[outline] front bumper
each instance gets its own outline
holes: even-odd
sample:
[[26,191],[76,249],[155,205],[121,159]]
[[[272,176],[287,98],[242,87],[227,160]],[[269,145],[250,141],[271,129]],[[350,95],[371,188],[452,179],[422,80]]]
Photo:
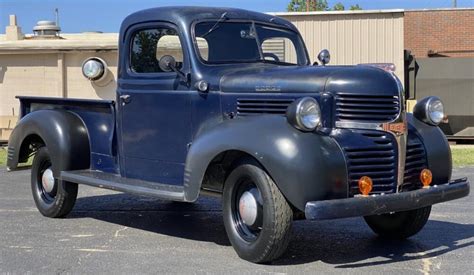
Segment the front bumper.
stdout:
[[375,215],[393,212],[405,211],[420,208],[438,203],[456,199],[469,195],[470,185],[467,178],[461,178],[442,185],[437,185],[417,190],[392,194],[382,195],[377,195],[365,197],[357,197],[351,198],[308,202],[305,207],[305,215],[307,219],[316,220],[322,220],[351,217]]

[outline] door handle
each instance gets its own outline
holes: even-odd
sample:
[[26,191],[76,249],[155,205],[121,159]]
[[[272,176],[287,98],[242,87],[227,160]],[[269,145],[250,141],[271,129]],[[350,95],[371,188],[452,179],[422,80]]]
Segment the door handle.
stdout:
[[129,95],[122,95],[119,97],[122,103],[122,105],[125,105],[131,102],[131,96]]

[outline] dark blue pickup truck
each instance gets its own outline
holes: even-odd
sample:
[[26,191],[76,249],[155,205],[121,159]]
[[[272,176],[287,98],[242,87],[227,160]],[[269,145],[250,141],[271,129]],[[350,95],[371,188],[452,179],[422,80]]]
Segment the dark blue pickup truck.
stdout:
[[[374,65],[326,66],[331,56],[323,50],[315,63],[311,63],[304,43],[296,27],[282,18],[238,9],[187,7],[164,7],[137,12],[127,17],[120,28],[117,101],[21,97],[21,119],[11,135],[8,147],[8,169],[12,171],[34,154],[31,175],[31,188],[37,208],[46,217],[63,217],[73,209],[80,184],[176,201],[195,202],[201,194],[222,196],[224,224],[229,238],[240,258],[255,262],[268,262],[280,256],[287,248],[293,219],[303,218],[318,220],[362,216],[375,233],[386,238],[407,238],[419,232],[427,221],[433,204],[464,197],[469,193],[468,179],[451,179],[452,164],[449,144],[437,125],[444,119],[443,104],[437,97],[428,97],[418,102],[412,114],[406,112],[402,85],[388,67]],[[83,75],[93,82],[105,74],[101,58],[90,58],[83,66]]]

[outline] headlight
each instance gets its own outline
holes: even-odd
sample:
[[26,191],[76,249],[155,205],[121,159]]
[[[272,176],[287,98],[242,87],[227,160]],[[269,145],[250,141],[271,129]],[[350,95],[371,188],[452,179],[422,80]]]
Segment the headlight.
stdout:
[[95,81],[104,78],[106,74],[107,65],[106,65],[105,61],[97,57],[87,58],[83,63],[82,68],[82,72],[84,76],[88,79],[92,81]]
[[296,128],[303,131],[312,131],[316,129],[321,123],[321,112],[320,107],[318,103],[314,98],[309,97],[305,97],[297,100],[291,104],[288,108],[286,113],[288,122]]
[[426,97],[421,100],[415,105],[413,113],[415,117],[424,122],[431,125],[435,126],[439,124],[445,117],[444,108],[442,101],[437,97],[431,96],[433,97]]

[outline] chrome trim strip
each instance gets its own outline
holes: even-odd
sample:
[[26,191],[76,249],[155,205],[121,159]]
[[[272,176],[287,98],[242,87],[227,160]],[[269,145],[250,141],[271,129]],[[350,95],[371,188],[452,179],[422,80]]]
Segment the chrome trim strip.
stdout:
[[[407,128],[406,126],[405,132],[401,134],[397,134],[393,132],[390,131],[386,131],[389,133],[393,135],[397,143],[398,155],[397,183],[397,187],[396,192],[398,193],[404,181],[405,166],[406,158],[407,134]],[[404,111],[403,112],[397,120],[397,122],[404,122],[406,121],[405,117],[406,115]]]
[[408,132],[408,127],[406,117],[405,95],[402,83],[396,75],[392,72],[392,76],[396,82],[399,91],[400,109],[400,113],[397,119],[398,122],[402,122],[406,124],[405,131],[401,134],[396,135],[395,132],[394,134],[398,144],[398,168],[397,187],[396,192],[399,192],[404,182],[405,167],[406,159],[407,144]]
[[366,129],[383,130],[382,124],[380,123],[370,123],[362,122],[342,121],[336,121],[335,124],[336,128],[343,128],[362,129]]

